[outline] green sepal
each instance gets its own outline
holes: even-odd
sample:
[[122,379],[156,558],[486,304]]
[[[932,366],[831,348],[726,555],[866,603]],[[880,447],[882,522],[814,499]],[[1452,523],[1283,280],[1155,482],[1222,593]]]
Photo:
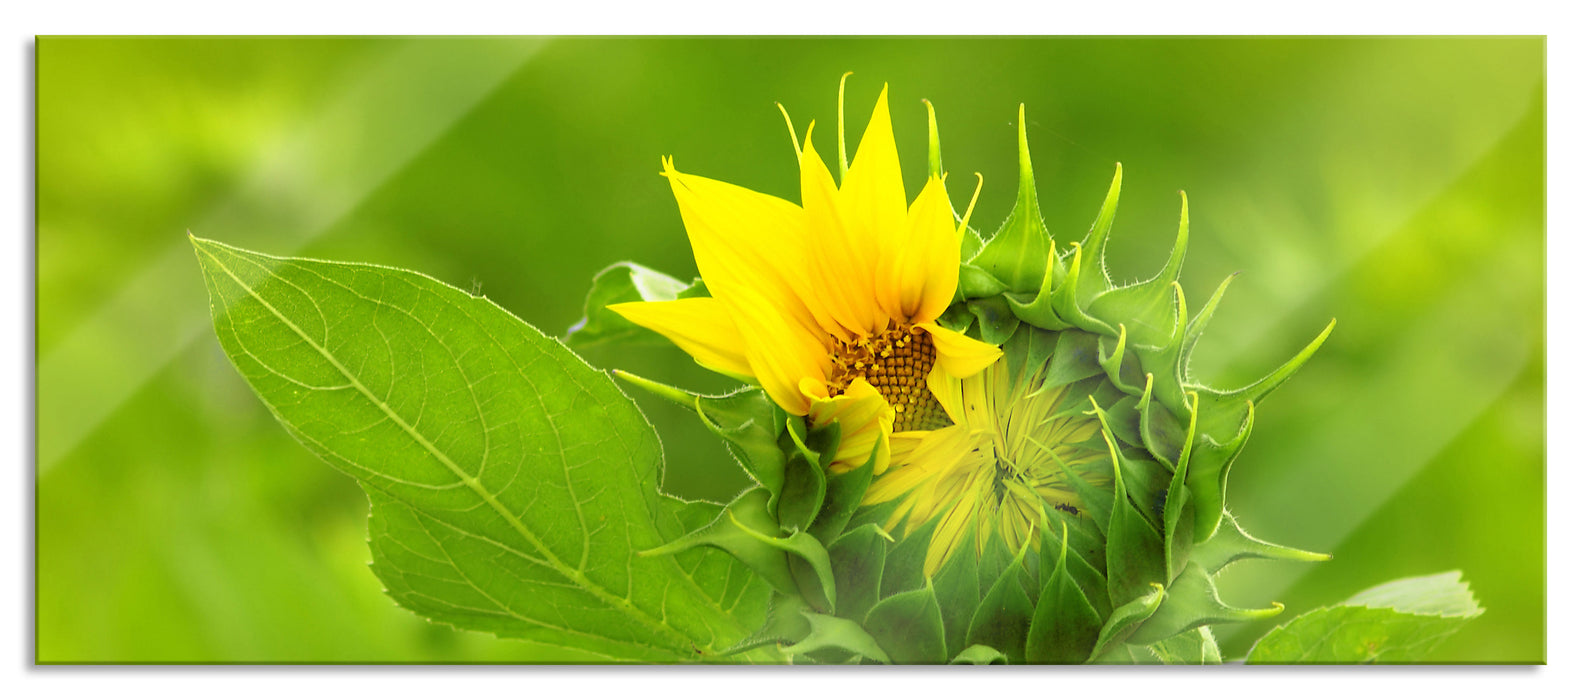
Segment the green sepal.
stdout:
[[1175,321],[1163,345],[1154,345],[1139,340],[1131,343],[1131,348],[1138,370],[1145,375],[1155,375],[1156,384],[1152,392],[1155,400],[1168,409],[1169,413],[1179,421],[1187,419],[1189,410],[1186,397],[1187,389],[1182,385],[1181,370],[1188,316],[1184,292],[1178,283],[1172,281],[1168,284],[1176,302],[1173,314]]
[[761,389],[748,387],[722,396],[701,395],[657,382],[620,370],[612,370],[615,376],[633,386],[696,411],[705,427],[723,439],[728,450],[750,477],[774,494],[778,494],[784,486],[786,457],[780,444],[786,415]]
[[1100,355],[1099,336],[1079,330],[1066,330],[1058,333],[1045,372],[1044,382],[1037,393],[1091,378],[1105,373],[1098,361]]
[[1238,406],[1245,402],[1258,403],[1287,380],[1311,358],[1326,340],[1336,325],[1336,321],[1332,320],[1319,335],[1292,358],[1265,377],[1242,388],[1232,391],[1222,391],[1194,385],[1190,387],[1201,392],[1205,420],[1200,423],[1203,433],[1220,436],[1234,424],[1219,419],[1224,416],[1233,415],[1233,411],[1221,410]]
[[[638,556],[661,556],[700,546],[712,546],[728,552],[764,578],[779,592],[789,595],[801,595],[817,609],[828,611],[836,598],[828,553],[816,539],[802,531],[780,538],[780,524],[768,513],[769,493],[761,487],[747,490],[726,506],[712,523],[681,538],[656,548],[640,552]],[[810,576],[797,574],[797,569],[806,569],[814,580],[813,586],[805,582]]]
[[[1155,376],[1151,371],[1145,377],[1144,391],[1136,406],[1139,415],[1138,428],[1142,444],[1156,460],[1175,471],[1182,465],[1181,457],[1186,450],[1189,440],[1179,424],[1169,412],[1160,410],[1154,400]],[[1188,420],[1195,423],[1195,396],[1194,405],[1188,413]]]
[[1065,478],[1065,482],[1077,495],[1082,504],[1084,512],[1096,523],[1100,531],[1107,532],[1110,527],[1112,506],[1114,501],[1113,494],[1106,493],[1086,480],[1073,468],[1046,449],[1046,452],[1062,471]]
[[1121,448],[1118,462],[1127,491],[1128,499],[1151,528],[1162,535],[1164,528],[1164,516],[1170,481],[1174,478],[1169,470],[1139,450]]
[[1043,334],[1043,331],[1027,325],[1019,325],[1011,337],[999,345],[1003,356],[999,361],[1012,371],[1008,384],[1018,387],[1025,386],[1028,378],[1046,362],[1052,349],[1049,343],[1035,341],[1035,334]]
[[1174,340],[1182,336],[1186,320],[1184,309],[1175,304],[1178,287],[1176,283],[1185,255],[1188,235],[1186,201],[1183,191],[1181,221],[1175,245],[1163,269],[1153,278],[1147,281],[1102,291],[1086,307],[1089,313],[1101,319],[1126,319],[1131,326],[1134,345],[1163,348],[1171,346]]
[[1006,654],[994,648],[983,645],[974,645],[957,654],[949,663],[953,665],[985,665],[1006,664],[1010,663]]
[[[822,542],[831,543],[845,531],[871,483],[880,445],[876,442],[868,459],[860,466],[839,474],[831,473],[826,477],[827,486],[822,506],[807,530]],[[828,451],[832,457],[834,452],[833,448]]]
[[1098,343],[1099,363],[1114,386],[1133,396],[1141,396],[1143,392],[1144,376],[1138,365],[1135,355],[1127,352],[1127,329],[1124,323],[1118,325],[1119,331],[1112,350],[1106,352],[1102,337]]
[[998,296],[1007,290],[1006,285],[986,271],[970,263],[961,263],[958,275],[957,301],[961,301]]
[[1040,283],[1043,263],[1052,245],[1049,234],[1040,214],[1025,126],[1025,104],[1019,109],[1018,138],[1019,180],[1017,197],[1011,213],[1002,225],[970,262],[1002,281],[1011,292],[1027,293],[1036,292]]
[[[981,234],[971,225],[961,226],[962,232],[960,247],[960,261],[971,261],[986,244]],[[1001,286],[1003,292],[1003,283],[996,283]],[[960,291],[958,288],[958,296]]]
[[973,314],[962,304],[951,304],[941,315],[937,321],[938,324],[948,329],[965,333],[975,320]]
[[1177,373],[1182,377],[1188,379],[1188,362],[1197,342],[1201,338],[1230,285],[1241,274],[1237,272],[1230,275],[1222,281],[1215,291],[1195,315],[1190,318],[1184,333]]
[[[1005,572],[1014,569],[1021,571],[1021,561],[1010,548],[1005,537],[999,532],[997,524],[990,524],[991,531],[986,539],[983,551],[979,553],[977,571],[978,592],[980,600],[987,595]],[[975,527],[973,533],[978,534]]]
[[1106,566],[1108,589],[1111,603],[1117,606],[1152,585],[1167,580],[1163,558],[1163,544],[1161,536],[1125,497],[1124,493],[1119,493],[1109,528],[1106,534]]
[[[1127,646],[1133,653],[1134,661],[1141,664],[1198,665],[1220,665],[1223,660],[1216,641],[1208,626],[1195,628],[1171,638],[1142,647]],[[1136,652],[1144,649],[1142,655]]]
[[894,540],[882,529],[871,522],[848,531],[833,542],[828,549],[832,570],[835,574],[837,597],[836,615],[861,620],[879,599],[881,583],[889,545]]
[[708,295],[701,279],[688,283],[632,262],[619,262],[597,272],[584,302],[584,316],[569,328],[563,340],[570,347],[579,351],[606,344],[625,343],[661,345],[669,343],[661,335],[631,322],[607,308],[611,304],[631,302],[653,302]]
[[725,551],[738,559],[771,584],[779,593],[798,596],[799,592],[783,549],[765,543],[764,539],[771,539],[779,533],[779,525],[767,511],[769,495],[765,488],[752,488],[740,494],[729,504],[725,506],[713,521],[701,528],[659,547],[640,552],[638,556],[663,556],[702,546],[712,546]]
[[1165,581],[1164,548],[1160,533],[1153,529],[1144,515],[1138,511],[1129,498],[1122,462],[1122,457],[1104,414],[1101,410],[1098,414],[1105,439],[1109,447],[1115,475],[1112,506],[1106,534],[1106,567],[1110,600],[1115,606],[1144,594],[1148,587]]
[[1090,253],[1086,260],[1073,260],[1074,276],[1079,276],[1076,286],[1076,298],[1085,309],[1096,296],[1112,287],[1103,259],[1108,239],[1117,210],[1122,180],[1122,168],[1120,163],[1116,163],[1115,173],[1098,215],[1080,247]]
[[1132,644],[1152,644],[1178,635],[1203,625],[1255,621],[1277,616],[1284,610],[1284,606],[1273,602],[1273,607],[1262,609],[1241,609],[1228,606],[1221,601],[1210,574],[1200,565],[1192,562],[1187,564],[1182,573],[1167,589],[1165,599],[1156,612],[1132,632],[1127,641]]
[[[1031,618],[1025,645],[1025,661],[1031,663],[1076,664],[1088,659],[1099,636],[1102,623],[1100,615],[1070,572],[1069,563],[1076,560],[1069,556],[1069,529],[1062,524],[1062,537],[1058,544],[1058,556],[1040,590],[1036,607]],[[1044,528],[1042,549],[1046,556],[1055,549],[1050,528]]]
[[807,531],[824,506],[828,487],[826,475],[840,441],[841,430],[838,422],[819,429],[806,431],[805,439],[799,435],[802,422],[800,418],[788,418],[785,436],[793,448],[787,451],[784,488],[776,497],[771,499],[771,507],[777,515],[782,531]]
[[794,645],[782,648],[783,653],[795,655],[804,655],[818,652],[834,650],[842,651],[882,663],[890,663],[890,659],[871,636],[860,625],[849,619],[804,611],[803,615],[810,627],[809,633]]
[[778,592],[772,595],[768,605],[763,626],[756,632],[729,648],[721,652],[721,656],[729,656],[772,644],[788,644],[808,636],[811,627],[803,615],[808,608],[800,596],[782,594]]
[[1097,397],[1092,398],[1089,411],[1101,414],[1122,448],[1143,448],[1144,444],[1139,430],[1140,416],[1134,401],[1125,401],[1109,404],[1097,404]]
[[999,296],[972,300],[967,303],[968,310],[977,318],[981,338],[984,342],[994,345],[1001,345],[1012,337],[1020,322],[1012,312],[1009,304],[1003,296]]
[[1034,609],[1023,582],[1024,560],[1036,533],[1032,531],[1024,542],[1021,549],[986,592],[973,615],[966,638],[969,645],[985,645],[1004,650],[1012,663],[1023,663],[1024,651]]
[[899,593],[925,587],[924,567],[927,549],[933,533],[942,515],[937,515],[922,526],[903,537],[890,551],[885,564],[880,591],[881,598],[885,598]]
[[[947,651],[952,654],[965,648],[969,626],[982,598],[979,585],[978,557],[972,546],[962,546],[957,549],[930,579],[937,598],[941,602],[942,618],[945,630]],[[973,541],[977,525],[975,521],[968,524],[968,530],[964,535],[964,543]]]
[[1159,607],[1164,597],[1164,587],[1158,583],[1152,583],[1148,592],[1116,608],[1106,621],[1101,629],[1091,654],[1088,659],[1090,663],[1101,657],[1116,644],[1155,612]]
[[[1224,502],[1228,479],[1229,468],[1246,444],[1254,422],[1255,407],[1249,400],[1246,404],[1246,415],[1239,430],[1227,443],[1221,444],[1209,435],[1199,433],[1187,471],[1186,484],[1191,493],[1197,515],[1194,525],[1194,542],[1202,542],[1212,536],[1219,525],[1221,515],[1224,511]],[[1198,416],[1204,415],[1200,409]]]
[[812,608],[820,612],[832,612],[838,599],[834,578],[827,551],[818,540],[805,532],[794,532],[785,537],[772,539],[770,543],[794,556],[789,557],[790,568],[799,591]]
[[1332,559],[1332,555],[1306,551],[1270,543],[1256,538],[1246,533],[1228,510],[1222,514],[1223,522],[1211,538],[1195,545],[1191,558],[1211,574],[1216,574],[1232,563],[1244,559],[1260,559],[1314,562],[1322,562]]
[[1078,302],[1078,290],[1083,272],[1082,268],[1084,256],[1084,252],[1081,244],[1073,243],[1068,271],[1065,278],[1061,281],[1050,296],[1050,306],[1063,324],[1077,327],[1090,332],[1115,337],[1119,332],[1107,323],[1088,314],[1084,307]]
[[931,585],[919,589],[897,594],[881,600],[866,616],[862,627],[870,632],[895,664],[944,664],[948,659],[945,643],[941,609]]
[[1181,573],[1193,551],[1194,527],[1196,510],[1185,482],[1191,455],[1190,445],[1196,434],[1197,396],[1194,392],[1191,396],[1192,410],[1183,448],[1166,493],[1165,505],[1163,515],[1163,541],[1165,545],[1166,570],[1172,581]]
[[1025,302],[1009,296],[1009,303],[1014,314],[1021,320],[1031,325],[1048,330],[1059,330],[1071,327],[1071,325],[1060,319],[1054,310],[1054,291],[1061,280],[1065,277],[1063,265],[1059,261],[1055,250],[1052,246],[1048,253],[1041,284],[1036,295],[1029,301]]
[[[1103,534],[1092,520],[1051,507],[1045,507],[1046,515],[1053,521],[1060,521],[1064,540],[1055,540],[1052,526],[1041,534],[1044,551],[1055,552],[1063,549],[1068,552],[1064,568],[1065,572],[1079,587],[1088,601],[1095,609],[1101,619],[1107,617],[1113,609],[1108,597],[1107,581],[1104,572],[1106,565],[1105,543]],[[1040,589],[1048,585],[1049,575],[1041,572],[1039,582]]]

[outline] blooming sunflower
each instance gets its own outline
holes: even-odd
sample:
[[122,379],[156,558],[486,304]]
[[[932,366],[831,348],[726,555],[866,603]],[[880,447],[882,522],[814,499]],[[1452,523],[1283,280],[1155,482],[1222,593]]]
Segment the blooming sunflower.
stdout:
[[710,369],[757,384],[787,413],[806,417],[813,428],[839,423],[843,436],[830,469],[847,472],[875,455],[874,474],[882,474],[889,464],[891,433],[905,434],[949,425],[947,410],[929,391],[929,385],[974,376],[1002,356],[999,348],[935,323],[956,295],[965,218],[958,225],[941,177],[931,175],[918,196],[908,206],[884,87],[849,168],[845,167],[842,142],[842,179],[839,185],[813,146],[811,123],[798,153],[802,205],[734,185],[678,171],[669,157],[663,161],[708,297],[614,304],[608,307],[634,323],[660,333]]

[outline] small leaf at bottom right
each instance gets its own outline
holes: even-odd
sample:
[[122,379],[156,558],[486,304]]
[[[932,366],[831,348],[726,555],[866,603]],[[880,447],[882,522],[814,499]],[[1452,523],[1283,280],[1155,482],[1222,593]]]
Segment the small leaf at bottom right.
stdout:
[[1313,610],[1270,632],[1255,645],[1247,659],[1248,664],[1273,664],[1424,663],[1434,647],[1483,612],[1458,570],[1428,576],[1396,580],[1364,591],[1335,606]]

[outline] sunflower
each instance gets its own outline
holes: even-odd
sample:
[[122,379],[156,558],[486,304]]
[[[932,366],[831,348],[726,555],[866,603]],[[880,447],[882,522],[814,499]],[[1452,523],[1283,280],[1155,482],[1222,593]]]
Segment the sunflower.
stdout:
[[965,217],[958,225],[941,178],[933,174],[908,206],[884,87],[849,169],[844,162],[844,142],[840,145],[842,178],[839,184],[813,146],[811,123],[797,152],[800,169],[801,205],[734,185],[677,171],[671,158],[662,159],[663,174],[670,182],[708,297],[615,304],[608,307],[630,321],[664,335],[706,368],[759,385],[776,404],[817,428],[838,422],[843,435],[831,468],[837,472],[853,469],[875,455],[874,474],[883,474],[889,463],[891,434],[929,430],[950,424],[946,410],[929,390],[930,383],[968,378],[1001,358],[1001,349],[936,323],[956,294]]
[[1045,505],[1076,515],[1083,505],[1069,478],[1074,475],[1096,486],[1107,486],[1112,479],[1107,451],[1101,450],[1100,424],[1088,405],[1089,386],[1064,384],[1046,388],[1042,369],[1022,381],[1003,359],[980,374],[964,379],[931,377],[932,388],[950,419],[950,425],[933,431],[898,434],[892,441],[892,467],[872,484],[864,496],[864,506],[898,501],[885,527],[906,536],[936,520],[925,556],[924,572],[931,576],[961,547],[970,543],[980,556],[993,536],[999,536],[1016,552],[1043,516]]

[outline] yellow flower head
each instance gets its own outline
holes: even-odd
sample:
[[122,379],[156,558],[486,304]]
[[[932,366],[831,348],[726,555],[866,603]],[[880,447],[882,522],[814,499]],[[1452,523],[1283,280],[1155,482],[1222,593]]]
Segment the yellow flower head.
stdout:
[[950,418],[951,425],[931,432],[900,435],[894,440],[891,469],[871,485],[862,502],[867,506],[900,499],[886,526],[905,536],[937,519],[925,557],[924,571],[931,576],[961,547],[970,543],[980,555],[993,535],[1003,538],[1015,552],[1042,518],[1045,504],[1075,514],[1082,506],[1067,470],[1094,486],[1108,486],[1112,479],[1108,454],[1090,445],[1100,429],[1099,421],[1087,411],[1086,392],[1065,383],[1037,391],[1044,381],[1043,372],[1019,381],[1008,363],[1001,360],[985,371],[964,380],[947,377],[931,378],[932,387]]
[[843,437],[832,468],[840,472],[864,463],[877,447],[876,474],[888,467],[890,433],[937,428],[947,423],[944,411],[928,390],[929,378],[964,378],[979,372],[1002,356],[999,348],[940,326],[935,322],[956,295],[963,222],[958,226],[941,179],[933,175],[908,207],[888,109],[886,87],[880,95],[854,159],[839,185],[812,145],[811,124],[799,150],[801,206],[737,186],[677,171],[670,159],[663,160],[663,174],[671,183],[700,273],[711,297],[617,304],[609,307],[634,323],[658,331],[710,369],[759,384],[780,407],[819,426],[839,422]]

